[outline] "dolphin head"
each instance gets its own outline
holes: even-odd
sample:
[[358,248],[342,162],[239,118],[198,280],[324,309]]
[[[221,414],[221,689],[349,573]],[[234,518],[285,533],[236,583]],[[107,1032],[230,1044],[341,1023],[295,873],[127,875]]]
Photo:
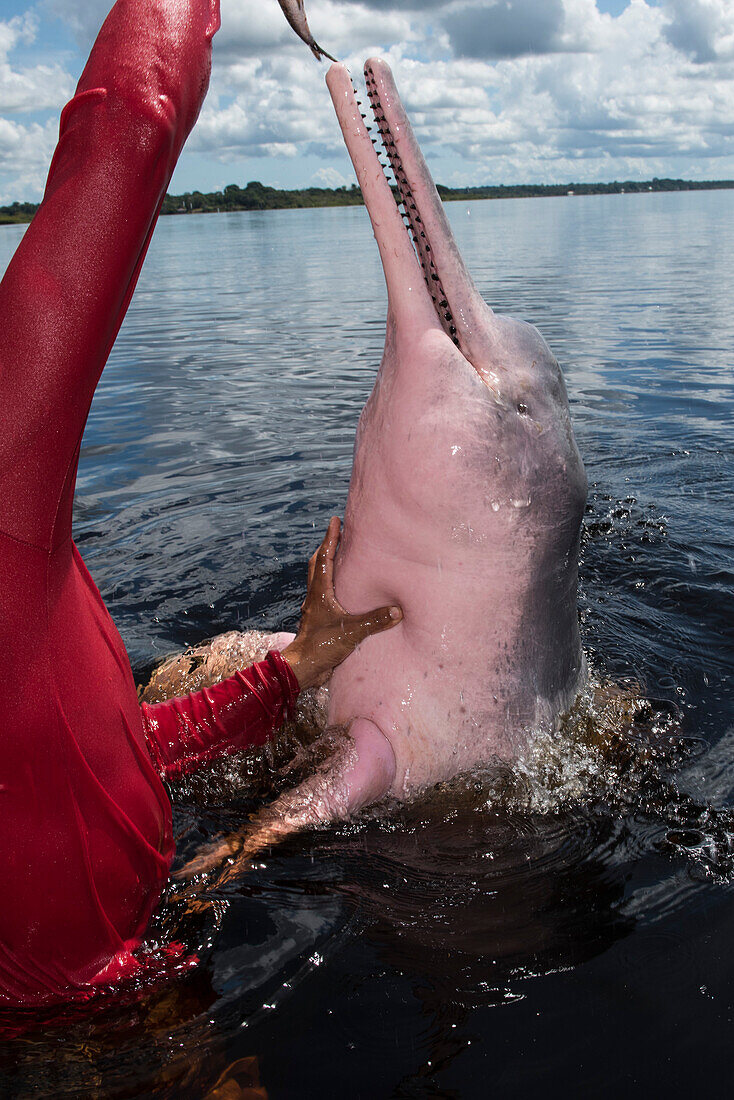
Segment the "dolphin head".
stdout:
[[389,638],[369,639],[333,676],[330,720],[345,723],[356,713],[372,719],[387,732],[398,757],[398,774],[408,772],[418,784],[496,755],[514,757],[533,728],[553,722],[578,692],[583,670],[576,606],[578,548],[587,484],[571,425],[566,390],[558,363],[536,328],[522,321],[496,315],[479,294],[466,268],[387,64],[374,58],[365,64],[367,91],[381,140],[395,176],[398,202],[384,174],[346,68],[332,65],[326,80],[374,229],[387,285],[388,311],[385,351],[373,391],[360,419],[342,543],[336,563],[337,595],[354,612],[386,601],[402,605],[405,619]]
[[[522,545],[537,555],[539,542],[575,545],[586,498],[586,478],[571,426],[566,391],[559,364],[536,329],[527,323],[495,314],[476,289],[458,249],[440,199],[385,61],[371,58],[365,65],[366,85],[376,124],[395,177],[400,209],[375,151],[347,69],[335,63],[326,76],[344,138],[356,171],[380,251],[388,292],[387,344],[381,370],[382,384],[370,403],[386,406],[384,389],[392,387],[396,401],[415,402],[412,416],[403,408],[400,418],[417,440],[421,423],[425,428],[419,465],[425,464],[435,510],[443,492],[448,510],[465,509],[465,521],[501,556],[507,550],[526,568]],[[406,441],[395,436],[395,468],[406,463]],[[534,519],[523,528],[516,513],[528,508]],[[391,434],[383,432],[382,447],[390,447]],[[489,555],[486,567],[497,565],[497,556]]]

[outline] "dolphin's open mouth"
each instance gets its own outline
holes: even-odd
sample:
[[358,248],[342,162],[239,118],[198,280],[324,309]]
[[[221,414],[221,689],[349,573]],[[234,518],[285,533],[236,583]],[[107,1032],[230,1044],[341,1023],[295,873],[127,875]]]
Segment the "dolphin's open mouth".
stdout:
[[427,287],[442,327],[458,346],[457,328],[437,270],[432,247],[417,203],[390,125],[390,101],[383,107],[380,94],[385,81],[378,82],[373,62],[368,61],[364,68],[366,86],[374,118],[380,133],[385,152],[390,161],[400,201],[399,208],[409,227],[415,248],[424,273]]
[[331,67],[326,79],[374,228],[385,271],[392,308],[411,291],[415,306],[415,260],[420,264],[432,306],[431,314],[471,363],[476,335],[493,315],[476,290],[458,250],[441,201],[396,88],[390,68],[381,59],[369,59],[364,68],[368,96],[381,142],[395,178],[398,202],[384,173],[389,167],[380,160],[374,147],[378,139],[368,132],[366,115],[361,111],[349,72],[341,63]]

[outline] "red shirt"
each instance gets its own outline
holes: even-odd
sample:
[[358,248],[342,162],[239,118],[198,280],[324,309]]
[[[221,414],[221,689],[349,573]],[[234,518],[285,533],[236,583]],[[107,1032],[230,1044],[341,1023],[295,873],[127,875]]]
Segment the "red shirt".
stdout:
[[0,910],[0,1004],[38,1005],[85,991],[135,966],[132,958],[167,879],[172,854],[171,809],[158,772],[169,775],[198,766],[216,754],[264,741],[298,691],[288,666],[276,654],[247,672],[187,700],[140,709],[125,647],[71,538],[71,513],[80,442],[94,390],[130,300],[177,157],[198,114],[208,83],[212,37],[219,25],[218,0],[119,0],[106,20],[71,103],[66,107],[43,202],[0,283],[0,816],[0,876],[8,895]]
[[292,717],[299,690],[298,682],[288,662],[276,651],[271,651],[263,661],[207,689],[154,705],[142,705],[143,723],[149,753],[161,774],[170,779],[192,772],[214,759],[239,750],[263,745],[281,725],[286,712]]

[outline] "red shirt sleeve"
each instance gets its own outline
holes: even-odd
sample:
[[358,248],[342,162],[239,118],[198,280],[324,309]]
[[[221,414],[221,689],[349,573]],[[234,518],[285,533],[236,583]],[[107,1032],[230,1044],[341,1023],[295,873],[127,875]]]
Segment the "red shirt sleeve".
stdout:
[[298,681],[288,663],[278,651],[271,651],[264,660],[211,687],[189,695],[153,705],[141,704],[143,725],[151,758],[161,774],[168,779],[192,772],[213,759],[244,749],[264,744],[281,725],[286,715],[292,716],[299,689]]

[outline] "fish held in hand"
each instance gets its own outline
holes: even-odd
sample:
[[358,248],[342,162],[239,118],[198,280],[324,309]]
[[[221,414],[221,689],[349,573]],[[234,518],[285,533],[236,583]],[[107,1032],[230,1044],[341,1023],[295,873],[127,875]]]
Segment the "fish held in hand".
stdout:
[[316,43],[311,32],[307,20],[303,0],[277,0],[289,24],[300,38],[308,45],[315,57],[319,60],[325,57],[332,61],[336,60]]

